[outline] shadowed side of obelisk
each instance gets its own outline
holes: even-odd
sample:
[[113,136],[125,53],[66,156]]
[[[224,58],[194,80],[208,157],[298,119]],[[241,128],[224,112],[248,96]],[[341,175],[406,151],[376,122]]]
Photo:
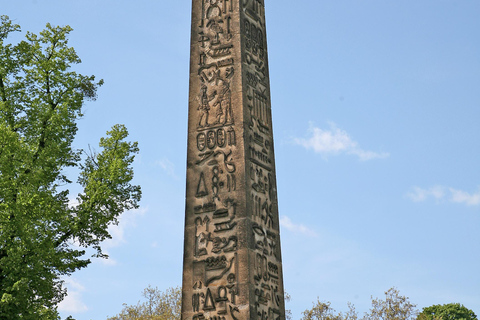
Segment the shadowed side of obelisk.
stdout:
[[244,320],[249,319],[284,319],[283,285],[281,263],[275,177],[265,26],[264,3],[258,0],[193,0],[190,75],[185,232],[182,310],[182,319]]
[[285,314],[283,280],[279,226],[279,221],[274,152],[270,89],[266,35],[265,8],[264,0],[244,0],[241,7],[242,77],[244,104],[245,155],[246,179],[247,208],[249,225],[249,241],[250,299],[251,319],[285,319]]

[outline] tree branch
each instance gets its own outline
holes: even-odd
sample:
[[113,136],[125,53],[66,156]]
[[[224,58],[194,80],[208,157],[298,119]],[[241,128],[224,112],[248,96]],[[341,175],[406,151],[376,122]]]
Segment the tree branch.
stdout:
[[3,80],[4,77],[1,73],[0,75],[0,91],[2,96],[2,100],[3,102],[7,102],[5,88]]

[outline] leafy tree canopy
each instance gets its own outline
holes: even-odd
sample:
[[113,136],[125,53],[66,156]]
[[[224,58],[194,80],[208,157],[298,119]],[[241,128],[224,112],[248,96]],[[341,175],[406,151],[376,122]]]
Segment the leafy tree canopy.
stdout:
[[439,305],[435,305],[428,307],[423,308],[422,312],[418,316],[417,320],[477,320],[476,314],[471,310],[465,307],[459,303],[451,303],[449,304]]
[[[47,24],[46,29],[38,34],[27,32],[25,40],[15,44],[7,43],[8,35],[21,29],[6,16],[0,16],[0,319],[54,319],[58,317],[56,307],[66,294],[61,278],[87,266],[91,261],[85,254],[85,248],[93,248],[96,257],[106,257],[101,248],[101,242],[111,237],[107,229],[109,225],[118,223],[118,216],[126,210],[137,208],[141,195],[140,187],[130,184],[133,177],[132,163],[138,150],[137,143],[124,141],[129,133],[123,125],[115,125],[100,142],[100,151],[87,153],[71,147],[77,131],[77,122],[82,116],[82,106],[86,100],[95,100],[98,87],[102,85],[102,80],[96,82],[94,76],[84,76],[71,70],[72,66],[81,62],[74,49],[68,46],[68,35],[72,30],[69,26],[57,27]],[[75,197],[70,197],[69,190],[75,179],[82,192]],[[77,179],[68,177],[69,168],[77,168],[80,173]],[[68,204],[76,198],[77,205]]]

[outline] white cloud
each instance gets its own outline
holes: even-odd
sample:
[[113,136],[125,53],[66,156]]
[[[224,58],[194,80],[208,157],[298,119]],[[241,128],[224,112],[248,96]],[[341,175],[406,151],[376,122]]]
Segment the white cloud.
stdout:
[[359,147],[357,142],[352,139],[347,132],[339,128],[333,123],[329,123],[330,129],[326,130],[316,127],[311,127],[312,136],[307,139],[295,138],[294,142],[308,149],[312,149],[317,153],[321,154],[325,157],[331,155],[337,155],[342,153],[357,156],[362,161],[387,158],[390,153],[381,153],[364,150]]
[[465,191],[452,188],[448,188],[444,186],[437,185],[430,188],[425,189],[417,186],[412,187],[412,191],[407,193],[407,197],[416,202],[420,202],[428,200],[430,198],[434,198],[437,202],[443,200],[447,200],[451,202],[456,203],[464,204],[469,206],[473,206],[480,205],[480,187],[476,193],[469,193]]
[[79,203],[78,199],[74,198],[69,198],[69,200],[67,204],[68,207],[74,209],[72,208],[76,208],[79,204]]
[[387,153],[379,153],[371,151],[368,151],[357,148],[349,151],[346,153],[358,156],[361,161],[366,161],[376,159],[383,159],[387,158],[391,154]]
[[126,234],[126,230],[129,228],[135,227],[137,218],[144,215],[148,210],[148,208],[139,208],[141,209],[132,210],[125,212],[120,216],[118,225],[109,225],[108,231],[112,237],[112,239],[108,239],[103,242],[102,247],[104,253],[110,256],[108,259],[98,259],[98,262],[106,266],[113,266],[117,265],[117,261],[111,257],[109,253],[109,249],[121,246],[122,244],[127,243]]
[[[119,223],[116,225],[111,224],[108,228],[108,231],[113,238],[105,240],[102,244],[102,249],[103,253],[109,255],[109,259],[99,259],[95,261],[107,266],[113,266],[117,264],[117,261],[111,257],[108,249],[112,248],[117,247],[127,242],[125,237],[125,233],[127,229],[136,226],[136,219],[140,216],[144,215],[148,210],[148,208],[139,208],[141,209],[130,210],[122,214],[119,219]],[[81,247],[78,241],[75,239],[69,243],[77,249],[86,249]],[[79,202],[75,199],[69,199],[68,206],[73,207],[78,206]],[[88,252],[93,249],[87,249],[87,253]]]
[[131,227],[135,227],[137,218],[144,215],[148,210],[148,208],[141,208],[139,209],[131,210],[123,213],[120,217],[118,225],[109,225],[108,231],[111,235],[113,239],[109,239],[104,242],[103,247],[108,248],[106,249],[120,246],[121,244],[126,243],[125,234],[126,229]]
[[88,307],[86,305],[82,300],[82,296],[81,292],[85,291],[85,288],[78,282],[71,278],[65,279],[65,284],[67,288],[67,295],[63,301],[59,305],[59,311],[77,313],[84,312],[88,311]]
[[156,165],[160,166],[166,173],[174,178],[178,178],[177,177],[175,174],[175,166],[170,160],[165,157],[160,160],[156,161]]
[[450,199],[452,202],[465,204],[471,206],[479,205],[480,203],[480,187],[479,189],[476,193],[470,194],[464,191],[451,188],[448,189],[451,193],[451,199]]
[[[137,209],[131,210],[125,212],[121,215],[119,219],[119,223],[116,225],[111,224],[108,228],[108,231],[112,237],[112,239],[108,239],[103,242],[103,247],[110,248],[117,247],[126,242],[125,239],[125,231],[128,227],[132,227],[136,226],[136,221],[137,217],[142,216],[148,211],[148,208],[141,208]],[[70,198],[68,202],[68,206],[72,208],[78,206],[79,204],[78,200]],[[75,239],[72,244],[78,248],[79,246]]]
[[305,226],[301,224],[294,224],[291,220],[291,219],[286,216],[281,216],[280,219],[280,225],[291,232],[298,233],[311,237],[317,237],[317,234],[312,230]]
[[440,200],[444,197],[446,192],[446,188],[442,186],[437,185],[428,189],[424,189],[416,186],[413,187],[411,192],[407,193],[407,197],[409,197],[412,201],[417,202],[425,201],[428,197],[432,197],[436,199],[436,200]]
[[107,250],[103,250],[103,253],[109,256],[107,257],[109,258],[104,258],[98,259],[98,262],[103,265],[106,266],[110,267],[115,266],[118,264],[117,260],[113,259]]

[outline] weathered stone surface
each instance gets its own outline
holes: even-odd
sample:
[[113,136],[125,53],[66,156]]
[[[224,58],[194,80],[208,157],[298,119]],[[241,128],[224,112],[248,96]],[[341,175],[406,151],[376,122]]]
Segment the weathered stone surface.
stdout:
[[190,76],[185,233],[183,282],[182,320],[214,319],[219,320],[240,320],[253,319],[270,320],[285,319],[284,297],[276,185],[265,20],[265,6],[263,0],[193,0]]

